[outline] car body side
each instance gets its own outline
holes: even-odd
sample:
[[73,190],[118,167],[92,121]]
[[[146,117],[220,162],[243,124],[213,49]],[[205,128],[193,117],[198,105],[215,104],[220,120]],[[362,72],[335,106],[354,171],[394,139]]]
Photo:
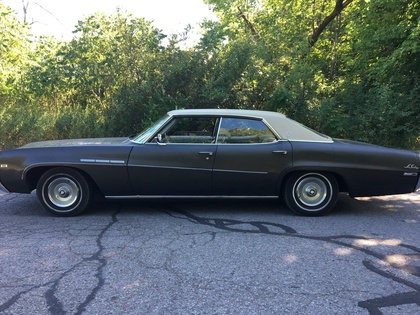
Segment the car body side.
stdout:
[[[264,120],[268,127],[276,132],[279,138],[276,143],[285,145],[278,156],[279,162],[287,158],[283,168],[268,175],[277,178],[275,190],[267,190],[266,196],[280,196],[288,177],[297,172],[318,172],[331,174],[335,177],[341,192],[348,192],[351,197],[410,193],[420,188],[420,177],[419,173],[420,157],[418,153],[403,150],[393,149],[352,141],[326,138],[317,135],[310,141],[294,138],[290,133],[279,130],[275,114],[270,113],[265,117],[255,117]],[[131,154],[134,148],[149,149],[160,145],[151,138],[140,144],[125,138],[108,138],[106,139],[85,139],[66,141],[55,141],[35,143],[18,149],[0,152],[0,187],[10,192],[29,193],[36,188],[37,182],[44,172],[55,167],[69,167],[77,170],[86,176],[102,195],[109,197],[142,197],[133,190],[133,181],[137,179],[130,175],[131,170],[130,161]],[[220,115],[217,111],[209,110],[196,112],[182,111],[170,112],[169,119],[178,115]],[[234,117],[253,117],[254,111],[244,111],[242,115],[238,115],[238,111],[227,111],[228,115]],[[227,166],[226,169],[210,170],[214,172],[224,173],[236,172],[234,167]],[[217,162],[218,148],[225,145],[214,143],[214,158]],[[213,187],[206,195],[224,195]],[[240,188],[234,196],[249,195],[249,193],[241,194]],[[255,146],[267,146],[271,144],[255,144]],[[166,195],[164,190],[155,195]],[[264,192],[257,195],[264,196]]]
[[[303,172],[314,171],[332,173],[337,179],[341,192],[348,192],[351,197],[410,193],[419,188],[419,171],[413,167],[420,164],[414,153],[400,150],[388,149],[362,144],[348,143],[338,140],[333,143],[312,143],[296,141],[289,141],[291,148],[292,163],[280,173],[273,175],[278,177],[276,191],[280,194],[282,185],[289,174],[296,172]],[[132,146],[157,146],[157,144],[134,144],[130,142],[125,142],[118,144],[50,147],[46,155],[46,148],[26,148],[1,152],[1,163],[2,167],[0,181],[9,192],[28,193],[35,189],[37,181],[42,174],[50,168],[62,166],[76,169],[87,175],[104,196],[128,196],[133,195],[129,173],[128,163]]]

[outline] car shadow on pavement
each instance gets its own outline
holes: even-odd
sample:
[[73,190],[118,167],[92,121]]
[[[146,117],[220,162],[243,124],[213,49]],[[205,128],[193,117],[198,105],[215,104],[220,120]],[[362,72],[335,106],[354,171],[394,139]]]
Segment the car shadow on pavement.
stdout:
[[[216,214],[254,214],[257,210],[259,214],[287,216],[297,216],[294,212],[290,210],[282,199],[180,199],[143,199],[121,200],[108,200],[98,196],[88,210],[84,215],[89,215],[98,214],[108,208],[119,207],[121,211],[140,212],[145,209],[156,208],[162,205],[163,207],[172,205],[183,207],[193,208],[197,211],[210,211]],[[420,212],[420,193],[412,193],[414,194],[376,197],[366,197],[352,198],[345,194],[340,194],[336,206],[327,216],[367,215],[372,216],[378,216],[387,215],[401,211],[405,211],[406,208],[418,206]]]
[[371,197],[362,197],[352,198],[345,194],[341,194],[335,207],[329,215],[345,215],[349,214],[366,215],[384,215],[394,214],[402,211],[406,211],[410,208],[420,212],[420,193],[412,193],[412,194]]

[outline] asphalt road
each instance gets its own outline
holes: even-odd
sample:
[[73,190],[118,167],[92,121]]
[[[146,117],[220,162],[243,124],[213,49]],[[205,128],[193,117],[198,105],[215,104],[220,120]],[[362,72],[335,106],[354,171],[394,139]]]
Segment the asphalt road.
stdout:
[[329,216],[314,218],[296,216],[278,201],[254,200],[205,200],[118,202],[97,201],[89,211],[82,216],[69,218],[52,217],[41,209],[34,195],[0,194],[0,314],[249,314],[420,314],[420,194],[354,200],[344,195],[340,197],[336,209]]

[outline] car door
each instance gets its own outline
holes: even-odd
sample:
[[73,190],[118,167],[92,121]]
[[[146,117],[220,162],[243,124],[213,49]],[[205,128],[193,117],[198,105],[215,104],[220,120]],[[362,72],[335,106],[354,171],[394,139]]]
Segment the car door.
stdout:
[[278,179],[281,172],[292,164],[292,150],[289,141],[281,141],[262,120],[246,118],[225,117],[221,119],[219,131],[217,139],[218,148],[213,168],[213,187],[215,195],[244,196],[275,196],[279,195]]
[[212,194],[212,169],[217,147],[215,143],[215,134],[216,118],[208,117],[193,117],[175,117],[157,135],[158,140],[134,146],[129,160],[128,171],[133,190],[136,195],[151,196],[204,196]]

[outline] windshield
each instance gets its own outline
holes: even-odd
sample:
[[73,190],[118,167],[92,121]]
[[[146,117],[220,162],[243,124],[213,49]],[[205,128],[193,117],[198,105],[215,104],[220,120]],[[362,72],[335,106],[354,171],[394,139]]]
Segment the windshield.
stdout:
[[137,136],[131,141],[133,141],[137,143],[143,143],[147,141],[155,132],[161,128],[168,119],[170,116],[166,114],[166,115],[161,118],[146,128]]

